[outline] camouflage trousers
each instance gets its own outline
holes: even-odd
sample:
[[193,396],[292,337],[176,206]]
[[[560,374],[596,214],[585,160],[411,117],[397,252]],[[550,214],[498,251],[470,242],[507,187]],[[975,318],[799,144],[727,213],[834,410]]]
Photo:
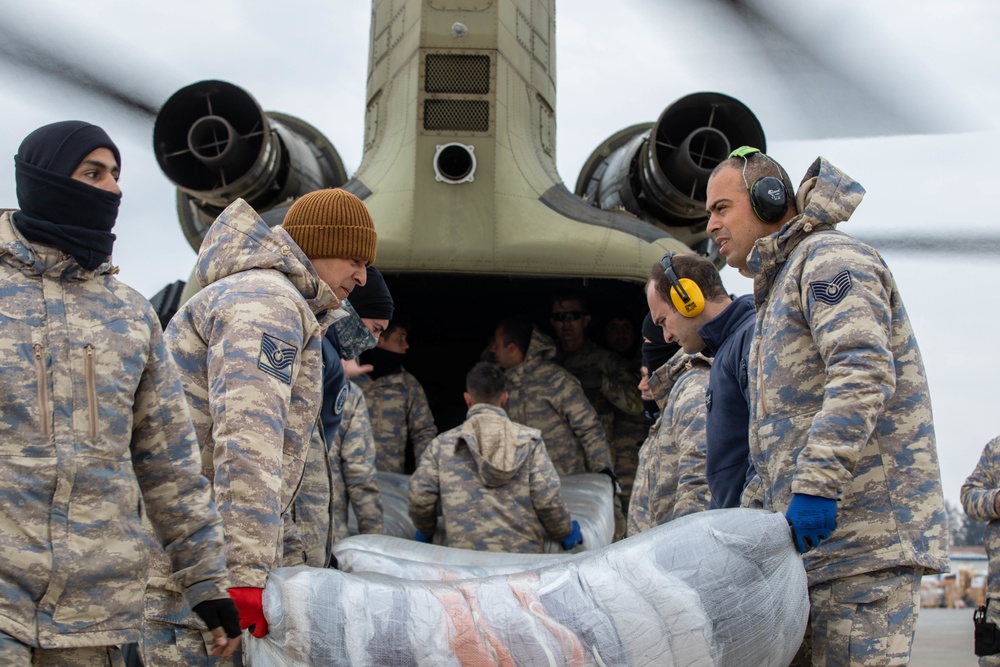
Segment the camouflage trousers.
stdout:
[[4,633],[0,633],[0,665],[7,667],[124,667],[124,661],[118,646],[105,646],[53,649],[45,649],[35,648],[24,644]]
[[145,667],[242,667],[239,650],[230,659],[224,660],[208,654],[212,643],[212,634],[195,628],[152,620],[146,618],[143,636],[143,651]]
[[[990,598],[988,601],[986,620],[1000,626],[1000,599]],[[980,667],[1000,667],[1000,654],[980,656],[978,659]]]
[[798,653],[791,664],[796,667],[858,667],[908,665],[919,608],[920,581],[923,573],[923,568],[898,567],[829,581],[809,588],[810,614],[809,625]]

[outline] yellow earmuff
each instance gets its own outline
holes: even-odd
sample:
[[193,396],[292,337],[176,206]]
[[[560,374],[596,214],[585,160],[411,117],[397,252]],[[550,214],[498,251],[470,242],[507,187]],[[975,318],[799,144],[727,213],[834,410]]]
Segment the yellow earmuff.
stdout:
[[682,316],[689,318],[697,317],[705,308],[705,300],[701,289],[693,280],[686,278],[678,278],[672,267],[672,258],[674,253],[669,252],[660,259],[660,264],[668,281],[671,285],[670,295],[673,305]]

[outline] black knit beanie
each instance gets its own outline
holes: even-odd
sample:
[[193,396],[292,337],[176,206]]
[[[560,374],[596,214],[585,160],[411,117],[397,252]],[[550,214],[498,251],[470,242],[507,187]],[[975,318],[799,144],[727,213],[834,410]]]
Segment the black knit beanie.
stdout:
[[13,214],[13,221],[18,230],[30,241],[55,247],[73,256],[84,269],[94,270],[109,259],[116,237],[111,231],[115,224],[122,194],[109,192],[70,177],[87,155],[99,148],[109,148],[120,166],[120,152],[103,129],[82,121],[62,121],[38,128],[23,140],[15,157],[16,195],[20,209]]
[[394,308],[393,300],[383,277],[379,271],[373,267],[368,267],[365,286],[358,286],[353,289],[348,300],[360,317],[365,318],[391,320]]

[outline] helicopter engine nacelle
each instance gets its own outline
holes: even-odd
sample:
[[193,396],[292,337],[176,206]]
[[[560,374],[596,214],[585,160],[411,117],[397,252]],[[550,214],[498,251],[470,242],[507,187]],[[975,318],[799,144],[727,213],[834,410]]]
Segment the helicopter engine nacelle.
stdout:
[[219,213],[235,199],[243,198],[260,213],[316,189],[341,186],[348,180],[340,156],[333,146],[318,130],[298,118],[273,112],[263,112],[255,99],[240,87],[221,81],[202,81],[180,89],[166,101],[156,119],[153,136],[155,154],[163,172],[177,188],[178,214],[184,234],[191,246],[197,251],[208,228]]
[[[718,93],[696,93],[680,99],[665,110],[655,124],[640,124],[625,129],[610,137],[593,152],[585,163],[577,182],[576,193],[593,206],[607,210],[623,209],[646,221],[666,227],[690,227],[692,236],[683,240],[693,247],[704,238],[706,186],[711,171],[737,147],[745,145],[766,149],[763,129],[753,113],[740,100]],[[671,229],[676,236],[679,230]]]

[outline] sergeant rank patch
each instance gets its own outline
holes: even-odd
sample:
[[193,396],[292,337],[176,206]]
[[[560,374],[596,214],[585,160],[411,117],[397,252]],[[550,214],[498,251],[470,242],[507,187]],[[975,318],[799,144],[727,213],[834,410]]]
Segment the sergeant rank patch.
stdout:
[[277,378],[283,382],[290,385],[292,381],[292,369],[298,351],[296,347],[264,332],[261,339],[261,349],[258,361],[258,368]]
[[846,269],[838,273],[831,281],[816,281],[810,282],[809,286],[813,296],[817,300],[830,305],[835,305],[839,303],[849,291],[852,285],[852,280],[849,273]]

